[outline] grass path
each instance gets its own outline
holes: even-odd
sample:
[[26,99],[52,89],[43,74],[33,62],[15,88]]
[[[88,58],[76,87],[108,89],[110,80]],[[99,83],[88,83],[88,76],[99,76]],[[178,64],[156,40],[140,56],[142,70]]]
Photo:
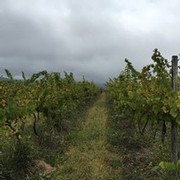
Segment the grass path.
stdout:
[[116,180],[121,179],[120,175],[121,171],[120,167],[114,167],[115,163],[120,161],[119,156],[114,152],[110,150],[110,146],[107,141],[107,132],[108,134],[107,123],[108,114],[105,102],[105,94],[102,94],[92,107],[89,108],[85,117],[85,120],[81,122],[80,126],[78,131],[72,134],[70,138],[70,146],[66,154],[67,158],[63,163],[59,165],[58,169],[53,179],[62,180],[110,180]]

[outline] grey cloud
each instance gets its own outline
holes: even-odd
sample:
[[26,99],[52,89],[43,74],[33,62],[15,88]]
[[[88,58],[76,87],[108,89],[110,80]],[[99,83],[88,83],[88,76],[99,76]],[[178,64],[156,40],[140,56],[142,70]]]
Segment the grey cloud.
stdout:
[[1,21],[0,30],[0,56],[7,57],[26,57],[24,58],[31,57],[35,57],[39,58],[41,57],[45,59],[48,58],[53,57],[55,53],[57,50],[57,43],[56,40],[51,37],[51,34],[47,33],[45,28],[43,29],[37,27],[30,19],[24,18],[20,16],[8,14],[6,15],[0,16],[0,23]]
[[[110,77],[116,76],[124,67],[124,59],[127,58],[131,60],[139,70],[144,65],[151,62],[150,57],[154,48],[159,48],[168,59],[173,53],[179,53],[180,40],[176,37],[180,37],[179,29],[179,25],[173,26],[179,22],[178,17],[173,21],[172,17],[177,17],[179,13],[174,13],[175,6],[171,5],[169,14],[165,14],[169,17],[162,17],[167,8],[170,1],[166,0],[165,2],[161,0],[157,2],[157,10],[154,1],[148,1],[140,0],[140,4],[138,7],[133,0],[129,2],[125,0],[117,1],[102,0],[98,1],[94,0],[90,1],[80,0],[72,1],[74,0],[54,0],[50,1],[46,0],[33,0],[29,1],[17,0],[18,4],[13,4],[14,0],[0,1],[0,52],[1,74],[4,68],[9,68],[17,77],[23,70],[28,75],[41,70],[46,69],[50,71],[73,71],[77,79],[84,75],[86,79],[93,80],[98,82],[107,80]],[[150,12],[154,13],[154,16],[150,14]],[[163,9],[160,8],[163,3]],[[170,23],[173,28],[170,28]]]

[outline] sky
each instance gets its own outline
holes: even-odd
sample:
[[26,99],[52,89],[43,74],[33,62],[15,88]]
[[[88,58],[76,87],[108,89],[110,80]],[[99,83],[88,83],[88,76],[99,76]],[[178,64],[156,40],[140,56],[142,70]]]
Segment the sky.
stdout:
[[104,82],[111,78],[118,76],[125,66],[124,59],[128,58],[139,71],[143,66],[151,63],[151,56],[155,48],[158,48],[164,57],[170,60],[172,55],[180,55],[180,1],[178,0],[79,0],[0,0],[0,75],[4,75],[4,69],[9,69],[15,77],[19,77],[23,70],[27,77],[42,70],[47,70],[50,72],[73,72],[75,78],[80,79],[84,76],[88,80],[96,82]]

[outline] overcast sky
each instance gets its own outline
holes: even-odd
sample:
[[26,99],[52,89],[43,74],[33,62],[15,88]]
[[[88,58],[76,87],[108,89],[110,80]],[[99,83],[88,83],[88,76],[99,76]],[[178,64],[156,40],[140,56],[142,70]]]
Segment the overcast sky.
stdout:
[[126,58],[133,62],[134,66],[139,69],[143,66],[151,62],[151,56],[154,48],[158,48],[165,57],[165,58],[170,59],[172,55],[180,53],[180,1],[178,0],[80,0],[0,0],[0,74],[3,74],[6,67],[17,77],[23,70],[27,76],[42,70],[64,72],[62,71],[73,72],[76,78],[80,78],[84,75],[87,80],[92,80],[96,82],[104,82],[110,77],[117,76],[125,66],[124,59]]

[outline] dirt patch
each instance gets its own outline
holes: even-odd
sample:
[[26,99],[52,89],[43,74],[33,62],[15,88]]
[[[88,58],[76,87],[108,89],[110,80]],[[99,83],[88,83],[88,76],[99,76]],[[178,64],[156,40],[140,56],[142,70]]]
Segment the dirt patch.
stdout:
[[56,168],[51,166],[52,165],[47,164],[45,161],[41,160],[35,160],[33,163],[33,164],[30,169],[31,174],[32,176],[36,175],[40,173],[43,173],[48,174],[56,170]]

